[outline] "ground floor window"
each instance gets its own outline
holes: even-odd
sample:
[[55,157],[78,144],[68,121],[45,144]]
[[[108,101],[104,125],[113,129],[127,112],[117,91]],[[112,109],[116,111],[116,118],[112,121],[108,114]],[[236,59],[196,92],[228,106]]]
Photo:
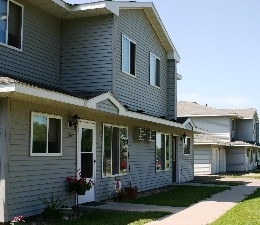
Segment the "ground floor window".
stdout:
[[127,160],[128,156],[128,131],[126,127],[106,124],[104,124],[103,127],[103,151],[102,155],[103,161],[103,176],[107,176],[122,175],[127,174],[127,170],[128,164]]
[[31,114],[31,150],[30,152],[31,156],[44,156],[48,155],[53,156],[60,156],[62,153],[62,137],[62,117],[60,116],[46,114],[33,112]]
[[170,168],[170,135],[157,132],[156,135],[156,171],[167,170],[171,169]]
[[190,155],[191,153],[190,142],[190,138],[189,137],[185,137],[184,139],[183,137],[183,154],[186,155]]

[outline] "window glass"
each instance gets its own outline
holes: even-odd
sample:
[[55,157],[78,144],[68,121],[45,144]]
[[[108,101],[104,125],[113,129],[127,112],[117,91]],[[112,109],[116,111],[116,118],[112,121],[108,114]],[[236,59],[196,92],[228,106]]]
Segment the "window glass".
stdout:
[[155,86],[160,87],[160,62],[159,58],[154,55],[155,54],[150,53],[150,85],[151,85]]
[[35,153],[46,153],[47,145],[47,118],[43,116],[39,116],[35,115],[34,117],[33,115],[33,147],[32,152]]
[[129,58],[130,54],[129,41],[126,37],[123,36],[123,50],[122,65],[123,65],[122,68],[123,72],[129,73],[130,69],[129,60],[130,62],[130,56]]
[[127,164],[128,148],[128,144],[127,129],[125,128],[120,128],[120,174],[126,174],[127,172]]
[[53,155],[61,155],[61,123],[61,117],[57,117],[57,118],[51,116],[38,114],[36,113],[32,113],[32,124],[31,151],[31,155],[41,155],[39,154],[46,155],[50,154]]
[[117,175],[122,174],[126,174],[127,172],[127,163],[128,151],[127,142],[128,144],[127,128],[114,126],[110,125],[104,125],[103,133],[103,176]]
[[156,133],[156,170],[158,171],[162,170],[166,170],[170,168],[170,146],[169,136],[168,134]]
[[6,37],[7,15],[7,0],[0,0],[0,42],[5,43],[6,43]]
[[186,154],[190,154],[190,138],[188,137],[184,138],[183,139],[183,153]]
[[9,2],[9,7],[8,26],[8,45],[18,48],[21,48],[21,37],[22,19],[22,8],[16,4]]
[[0,0],[0,42],[16,48],[21,49],[22,38],[22,34],[23,8],[21,5],[12,1],[2,0]]
[[134,76],[135,76],[136,64],[136,44],[123,35],[122,38],[122,71],[125,73],[130,74]]
[[61,142],[61,120],[59,119],[53,118],[49,118],[49,123],[48,140],[48,153],[59,153],[61,148],[60,144]]

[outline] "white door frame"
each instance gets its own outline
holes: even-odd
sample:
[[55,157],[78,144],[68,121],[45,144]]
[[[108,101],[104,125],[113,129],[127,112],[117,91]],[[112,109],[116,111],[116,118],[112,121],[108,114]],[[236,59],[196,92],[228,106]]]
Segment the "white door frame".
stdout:
[[88,202],[95,201],[95,195],[96,175],[96,122],[84,120],[80,120],[78,121],[77,130],[77,170],[80,169],[81,169],[81,148],[82,128],[92,129],[93,133],[92,134],[92,143],[93,163],[93,177],[90,179],[94,182],[94,186],[88,191],[87,190],[85,195],[79,195],[78,198],[78,204],[80,204]]

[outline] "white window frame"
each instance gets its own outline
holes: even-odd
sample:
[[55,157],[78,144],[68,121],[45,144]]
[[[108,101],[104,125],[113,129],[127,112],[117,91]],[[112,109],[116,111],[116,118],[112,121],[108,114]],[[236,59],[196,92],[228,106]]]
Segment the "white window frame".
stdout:
[[[171,147],[171,135],[167,133],[157,132],[156,132],[155,149],[155,156],[156,154],[155,164],[156,172],[169,171],[170,169]],[[164,155],[164,168],[162,168],[158,169],[157,166],[158,168],[157,161],[157,135],[164,135],[165,139],[164,137],[164,145],[165,147],[164,152],[165,150]],[[166,141],[166,136],[168,136],[169,146],[168,145],[169,156],[169,160],[168,158],[169,167],[167,167],[167,161],[166,146],[167,148]]]
[[[136,78],[136,43],[132,40],[123,34],[122,35],[122,42],[121,40],[122,46],[122,58],[121,56],[122,64],[122,72],[135,78]],[[124,50],[124,46],[123,42],[124,38],[128,40],[128,53],[129,51],[128,59],[129,57],[128,64],[128,69],[129,67],[128,71],[126,70],[124,70],[124,56],[125,52]],[[135,57],[134,68],[135,66],[134,70],[134,74],[131,74],[131,47],[130,43],[132,42],[135,46]]]
[[[62,127],[63,121],[62,123],[62,118],[61,116],[49,114],[36,112],[31,112],[31,133],[30,150],[30,156],[62,156],[62,142],[63,136],[62,131]],[[61,123],[60,132],[61,137],[60,144],[60,152],[58,153],[49,153],[47,152],[48,148],[48,144],[46,147],[46,153],[33,153],[33,116],[43,116],[47,118],[48,118],[47,123],[47,131],[49,127],[49,118],[59,119]],[[47,144],[48,142],[48,132],[47,134]]]
[[[120,173],[120,168],[119,168],[119,174],[112,174],[112,171],[111,171],[111,174],[110,175],[104,175],[103,170],[104,170],[104,166],[103,165],[104,165],[104,147],[105,147],[105,143],[104,143],[104,131],[106,130],[104,128],[105,126],[116,127],[116,128],[125,128],[127,132],[127,140],[128,140],[128,134],[130,133],[128,132],[128,127],[125,126],[122,126],[122,125],[115,125],[115,124],[103,123],[103,131],[102,131],[102,134],[103,136],[102,136],[102,178],[107,178],[107,177],[127,176],[128,173],[128,154],[129,154],[128,145],[127,145],[127,153],[126,154],[127,154],[126,161],[127,162],[127,169],[126,169],[126,173],[122,174]],[[120,167],[120,155],[119,155],[119,167]],[[111,165],[113,165],[113,162],[111,157]],[[112,156],[112,152],[111,152],[111,156]],[[112,166],[111,166],[111,170],[112,170]]]
[[[4,43],[0,41],[0,45],[6,46],[7,47],[18,51],[22,51],[23,45],[23,35],[24,19],[24,6],[21,4],[13,0],[7,0],[7,7],[6,24],[6,43]],[[9,25],[8,27],[9,19],[8,21],[9,15],[9,3],[12,2],[14,4],[19,5],[17,6],[21,7],[22,12],[21,25],[21,32],[20,30],[21,38],[21,48],[13,47],[15,46],[8,45],[8,29]]]
[[[189,137],[184,137],[183,139],[182,137],[183,147],[183,155],[191,155],[191,138]],[[187,153],[185,153],[185,148],[187,147],[188,149],[188,144],[187,143],[189,139],[189,152]]]
[[[160,60],[158,61],[161,62],[160,58],[153,53],[151,51],[150,53],[149,63],[150,67],[149,75],[150,81],[150,85],[152,86],[160,89],[160,83],[161,79],[160,72],[160,67],[159,70],[159,75],[157,72],[158,72],[157,63],[153,64],[151,58],[153,57],[155,60],[156,63],[156,60]],[[153,76],[152,71],[154,71],[155,73]],[[157,84],[156,80],[158,79],[159,81]],[[154,80],[155,78],[155,82]],[[161,63],[160,64],[161,66]],[[158,78],[157,77],[158,75]]]

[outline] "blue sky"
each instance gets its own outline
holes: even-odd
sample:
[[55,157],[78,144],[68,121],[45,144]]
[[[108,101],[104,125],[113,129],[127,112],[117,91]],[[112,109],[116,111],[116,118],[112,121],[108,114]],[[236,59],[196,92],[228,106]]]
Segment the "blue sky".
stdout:
[[[183,76],[183,80],[178,81],[178,100],[196,101],[197,103],[218,108],[246,108],[248,107],[257,108],[260,115],[260,89],[259,85],[260,77],[260,0],[161,0],[154,0],[153,2],[168,33],[180,56],[181,60],[178,66],[178,73]],[[79,4],[92,1],[86,0],[65,0],[72,4]],[[143,2],[151,2],[151,0],[143,0]]]

